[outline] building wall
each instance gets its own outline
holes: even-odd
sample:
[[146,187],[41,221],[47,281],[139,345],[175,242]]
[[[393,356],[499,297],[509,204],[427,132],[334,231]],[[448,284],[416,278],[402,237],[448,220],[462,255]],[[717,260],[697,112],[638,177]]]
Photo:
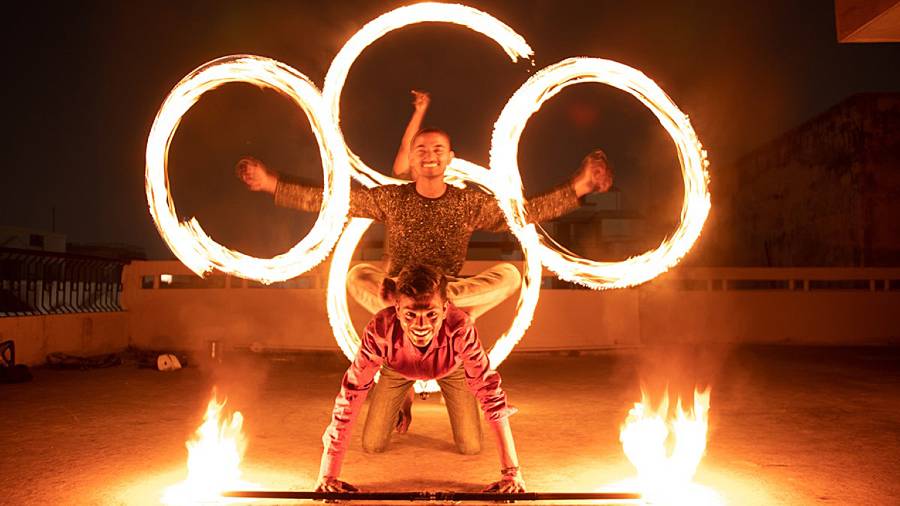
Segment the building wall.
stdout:
[[900,265],[900,181],[900,94],[857,94],[794,130],[742,158],[733,169],[723,168],[713,173],[713,213],[707,233],[723,242],[717,248],[706,248],[708,256],[721,256],[725,264],[756,266],[879,266]]
[[0,226],[0,247],[9,248],[54,252],[61,253],[66,251],[66,236],[63,234],[39,230],[5,226]]
[[48,353],[59,352],[82,356],[87,356],[120,351],[128,346],[129,313],[115,312],[113,313],[88,313],[0,318],[0,341],[14,340],[16,349],[16,362],[31,365],[43,363]]

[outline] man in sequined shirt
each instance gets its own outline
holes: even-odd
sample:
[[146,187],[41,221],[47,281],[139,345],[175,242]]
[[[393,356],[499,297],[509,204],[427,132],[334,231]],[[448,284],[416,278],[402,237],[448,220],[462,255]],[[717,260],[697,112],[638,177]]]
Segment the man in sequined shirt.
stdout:
[[[475,230],[502,231],[509,229],[503,214],[493,196],[473,187],[459,188],[445,184],[443,175],[453,156],[449,135],[438,129],[424,129],[413,138],[409,155],[410,170],[415,174],[415,181],[398,185],[386,185],[373,188],[352,188],[349,215],[384,222],[386,230],[386,271],[369,264],[358,264],[348,272],[348,292],[373,314],[391,303],[381,298],[381,286],[385,277],[395,277],[406,265],[423,264],[435,267],[450,279],[448,294],[450,301],[476,318],[512,294],[519,286],[521,279],[518,269],[510,263],[502,263],[472,277],[457,278],[465,260],[470,237]],[[540,223],[558,217],[578,207],[580,197],[592,192],[606,191],[612,186],[612,173],[602,151],[597,150],[587,155],[570,182],[527,201],[526,210],[531,223]],[[238,162],[238,175],[251,190],[273,193],[276,205],[317,213],[322,203],[322,189],[294,183],[252,158],[245,158]]]
[[[449,134],[439,129],[423,129],[413,136],[409,149],[407,169],[416,179],[406,184],[351,189],[349,214],[354,217],[368,218],[385,223],[387,271],[367,263],[356,264],[347,274],[347,288],[352,297],[373,315],[393,302],[382,297],[382,286],[385,279],[396,276],[405,266],[423,264],[433,266],[449,279],[448,298],[457,307],[466,311],[473,320],[511,296],[521,285],[521,274],[511,263],[500,263],[476,275],[464,278],[457,278],[465,260],[470,238],[475,230],[504,231],[509,228],[496,200],[490,195],[473,187],[458,188],[445,184],[443,175],[453,156]],[[602,150],[595,150],[586,156],[570,182],[527,201],[526,210],[531,223],[540,223],[560,216],[579,206],[579,198],[589,193],[607,191],[612,185],[613,173]],[[249,189],[274,194],[276,205],[317,213],[322,205],[322,189],[291,182],[252,157],[238,161],[238,175]],[[396,425],[398,432],[405,433],[411,421],[412,391],[400,411]]]

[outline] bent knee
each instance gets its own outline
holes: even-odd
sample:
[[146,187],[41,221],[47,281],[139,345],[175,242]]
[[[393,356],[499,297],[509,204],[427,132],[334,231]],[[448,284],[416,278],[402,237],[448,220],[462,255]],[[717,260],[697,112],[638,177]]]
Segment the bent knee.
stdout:
[[481,451],[481,446],[480,442],[476,441],[475,442],[457,443],[457,448],[459,452],[464,455],[478,455]]
[[520,287],[522,282],[522,276],[518,269],[513,265],[509,263],[502,263],[497,266],[495,271],[498,275],[502,284],[507,294],[510,294]]
[[363,442],[363,450],[367,453],[381,453],[385,452],[388,446],[388,440],[382,440],[376,441],[366,440],[364,437]]
[[374,279],[377,271],[372,265],[361,263],[349,269],[347,273],[347,281],[349,282],[370,281]]
[[503,280],[511,282],[520,282],[522,277],[520,272],[513,264],[504,262],[496,265],[494,269]]

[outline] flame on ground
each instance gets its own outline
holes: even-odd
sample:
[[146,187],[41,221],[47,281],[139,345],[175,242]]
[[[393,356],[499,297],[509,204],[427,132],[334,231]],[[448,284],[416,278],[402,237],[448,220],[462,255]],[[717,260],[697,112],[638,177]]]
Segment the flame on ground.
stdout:
[[220,494],[227,490],[258,488],[253,484],[242,481],[240,466],[246,445],[242,430],[243,417],[239,411],[235,411],[231,416],[223,416],[226,399],[218,402],[215,390],[206,411],[202,425],[198,428],[193,439],[186,442],[188,453],[188,475],[185,481],[167,488],[162,497],[162,503],[173,505],[216,502],[226,502]]
[[646,392],[642,391],[642,400],[631,409],[620,431],[620,439],[626,456],[638,471],[638,487],[648,502],[667,505],[684,504],[722,504],[716,492],[691,482],[706,450],[707,441],[710,389],[703,391],[695,390],[693,404],[690,410],[683,409],[681,399],[677,399],[674,417],[669,417],[669,401],[667,392],[655,410]]

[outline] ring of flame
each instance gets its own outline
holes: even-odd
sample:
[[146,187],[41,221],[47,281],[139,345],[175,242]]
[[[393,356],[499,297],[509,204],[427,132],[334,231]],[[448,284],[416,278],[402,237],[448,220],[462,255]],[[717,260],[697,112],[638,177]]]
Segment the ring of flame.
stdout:
[[[164,101],[150,131],[146,152],[146,190],[149,209],[161,236],[179,259],[194,272],[201,276],[213,269],[268,283],[290,279],[307,271],[324,260],[337,240],[347,215],[349,204],[349,178],[350,166],[341,134],[328,111],[316,86],[305,76],[289,66],[271,59],[249,55],[233,55],[214,60],[196,69],[179,82]],[[323,202],[317,220],[308,234],[287,252],[268,259],[261,259],[228,249],[209,237],[194,217],[185,223],[179,222],[169,187],[167,164],[169,147],[182,117],[205,93],[229,82],[243,82],[274,89],[293,100],[306,114],[320,149],[324,177]]]
[[[528,58],[534,53],[525,40],[508,26],[484,12],[461,5],[434,3],[422,3],[396,9],[380,16],[368,23],[348,40],[334,59],[326,75],[323,97],[330,106],[333,115],[339,125],[341,92],[350,68],[365,48],[387,33],[412,24],[427,22],[443,22],[461,25],[486,36],[497,43],[514,62],[523,57]],[[347,304],[346,277],[353,252],[362,236],[372,222],[368,219],[352,218],[336,247],[329,271],[327,298],[328,315],[337,342],[348,359],[352,361],[360,344],[360,338],[351,321]],[[525,270],[515,316],[509,328],[497,340],[489,353],[491,364],[495,367],[501,363],[521,339],[531,322],[538,299],[542,269],[540,262],[525,249]],[[454,158],[445,174],[445,182],[462,187],[468,182],[478,184],[490,192],[495,187],[491,173],[486,169],[464,159]],[[368,188],[386,184],[401,184],[409,182],[387,176],[369,167],[347,146],[354,178]],[[427,382],[417,381],[415,387],[416,391],[436,392],[438,384],[432,380]]]
[[[496,123],[492,138],[490,164],[497,190],[503,190],[495,194],[512,230],[524,248],[539,256],[541,262],[563,279],[595,289],[603,289],[632,286],[648,281],[678,263],[698,238],[710,208],[706,155],[687,117],[655,82],[636,69],[613,61],[596,58],[570,58],[540,70],[515,92],[502,111]],[[685,190],[680,223],[673,236],[665,239],[658,248],[620,262],[597,262],[580,258],[562,248],[546,235],[539,236],[527,222],[517,157],[519,140],[528,120],[544,102],[570,85],[590,82],[608,84],[631,94],[651,110],[674,141],[682,171]]]

